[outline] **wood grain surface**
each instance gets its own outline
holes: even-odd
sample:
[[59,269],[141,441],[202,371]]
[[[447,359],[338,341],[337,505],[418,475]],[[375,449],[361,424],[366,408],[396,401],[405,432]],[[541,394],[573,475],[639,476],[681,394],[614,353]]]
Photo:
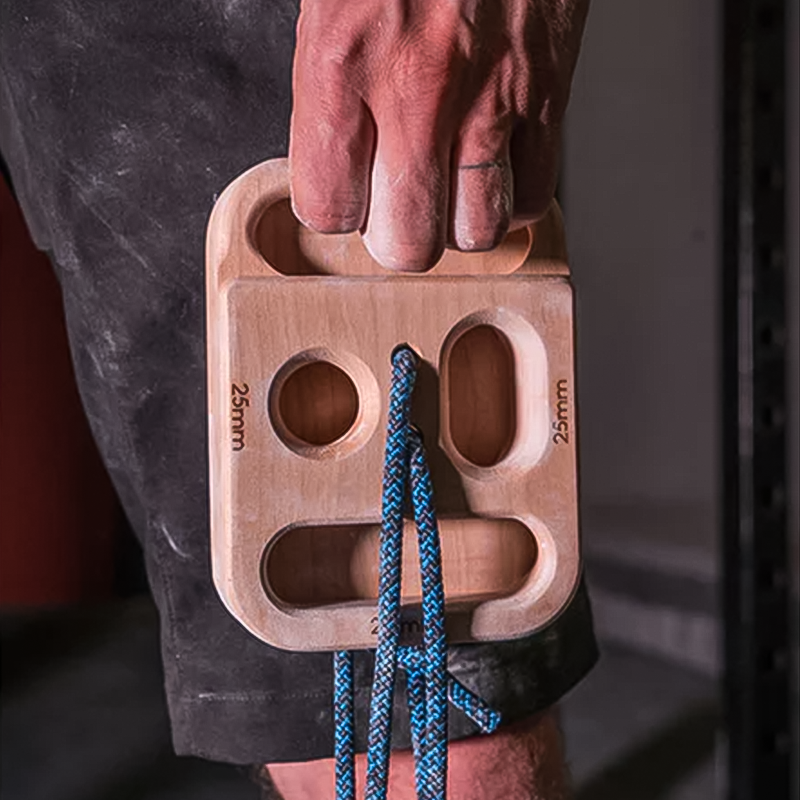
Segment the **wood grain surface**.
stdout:
[[[298,650],[374,647],[382,466],[392,351],[399,343],[409,343],[423,359],[414,398],[415,420],[425,436],[441,525],[448,633],[452,642],[517,638],[542,627],[565,607],[577,585],[579,566],[573,352],[573,307],[560,214],[555,206],[537,226],[513,232],[495,252],[479,254],[448,253],[428,274],[389,273],[370,258],[357,235],[320,236],[296,223],[289,205],[286,161],[262,163],[233,182],[217,202],[207,230],[208,377],[213,571],[217,589],[230,611],[254,634],[276,646]],[[404,553],[403,597],[412,629],[420,594],[413,526],[408,523]]]

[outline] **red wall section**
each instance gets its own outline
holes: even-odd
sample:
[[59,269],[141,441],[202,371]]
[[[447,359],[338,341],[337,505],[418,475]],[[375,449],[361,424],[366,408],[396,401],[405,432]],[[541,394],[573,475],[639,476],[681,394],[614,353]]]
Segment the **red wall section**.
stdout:
[[7,186],[0,178],[0,605],[41,605],[109,597],[113,586],[113,533],[119,510],[116,497],[90,434],[76,388],[67,341],[59,286],[46,256],[34,248],[19,209]]

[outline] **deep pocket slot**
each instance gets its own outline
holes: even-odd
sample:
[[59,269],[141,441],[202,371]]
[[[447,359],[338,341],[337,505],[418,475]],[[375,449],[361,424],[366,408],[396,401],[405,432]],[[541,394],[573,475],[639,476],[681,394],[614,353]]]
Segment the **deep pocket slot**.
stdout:
[[[285,199],[268,206],[252,224],[250,237],[252,245],[273,269],[286,276],[333,275],[377,275],[388,273],[370,255],[358,233],[340,234],[320,234],[302,225],[293,214],[289,200]],[[501,244],[491,252],[463,253],[449,249],[431,271],[435,274],[510,274],[520,267],[527,257],[533,241],[531,232],[525,227],[509,233]]]
[[[354,601],[372,600],[377,598],[380,526],[376,524],[298,526],[285,531],[269,547],[264,560],[263,579],[268,590],[279,601],[290,606],[309,607]],[[439,524],[441,538],[445,594],[448,601],[482,601],[511,595],[520,589],[534,568],[537,557],[537,544],[532,532],[522,523],[513,519],[470,519],[440,519]],[[406,522],[404,534],[402,597],[405,603],[417,601],[421,596],[416,534],[413,523]]]
[[449,430],[453,446],[464,459],[478,467],[491,467],[500,462],[508,453],[514,441],[517,427],[516,380],[513,350],[509,341],[503,333],[491,325],[483,324],[466,329],[452,345],[446,366],[448,373],[448,390]]
[[333,364],[323,361],[312,361],[297,368],[286,378],[277,397],[276,408],[284,425],[301,442],[316,446],[329,445],[344,436],[356,422],[359,406],[358,395],[355,385],[345,371]]

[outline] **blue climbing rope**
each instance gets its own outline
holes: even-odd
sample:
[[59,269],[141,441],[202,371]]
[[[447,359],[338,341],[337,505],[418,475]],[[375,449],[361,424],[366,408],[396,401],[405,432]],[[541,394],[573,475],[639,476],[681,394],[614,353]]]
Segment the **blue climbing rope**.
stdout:
[[[492,732],[499,724],[501,716],[446,670],[447,653],[440,543],[431,480],[421,434],[410,422],[411,402],[418,364],[417,355],[405,344],[394,351],[383,481],[378,604],[378,638],[370,710],[367,757],[366,800],[386,800],[391,742],[391,728],[395,681],[398,665],[405,671],[418,800],[445,800],[447,777],[447,724],[448,700],[465,713],[485,732]],[[334,715],[337,800],[355,800],[353,668],[352,653],[342,651],[334,653]],[[401,645],[401,577],[404,506],[409,489],[417,533],[422,589],[422,645]]]
[[355,800],[355,779],[354,710],[353,653],[345,651],[336,651],[334,655],[334,695],[336,699],[334,705],[334,719],[335,737],[334,741],[335,757],[335,775],[337,800]]

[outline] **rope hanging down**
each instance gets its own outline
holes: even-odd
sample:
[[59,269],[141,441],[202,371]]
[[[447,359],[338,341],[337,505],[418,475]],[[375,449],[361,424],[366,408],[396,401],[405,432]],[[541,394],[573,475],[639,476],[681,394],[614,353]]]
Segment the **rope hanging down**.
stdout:
[[[386,800],[395,676],[399,665],[405,670],[418,800],[445,800],[447,777],[447,699],[469,716],[486,734],[496,730],[501,717],[446,670],[447,655],[440,543],[430,476],[421,436],[410,422],[411,400],[417,369],[417,355],[405,344],[394,351],[383,482],[378,611],[378,637],[371,701],[368,739],[366,800]],[[337,800],[355,800],[353,668],[353,656],[348,651],[334,653],[334,715]],[[422,588],[422,645],[400,645],[401,617],[400,601],[404,502],[409,488],[417,532]]]

